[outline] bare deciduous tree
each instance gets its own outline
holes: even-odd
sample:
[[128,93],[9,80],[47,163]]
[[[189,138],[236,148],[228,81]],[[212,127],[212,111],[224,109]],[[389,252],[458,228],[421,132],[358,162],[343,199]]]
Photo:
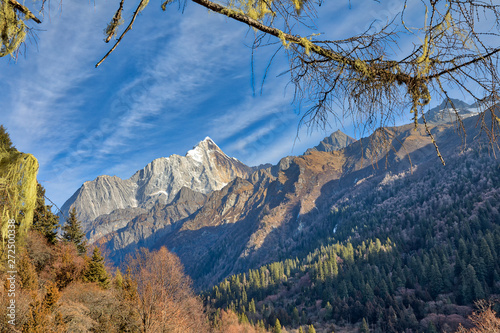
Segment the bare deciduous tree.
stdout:
[[485,300],[480,300],[475,303],[477,310],[468,318],[474,326],[470,329],[466,329],[461,324],[456,333],[489,333],[500,332],[500,318],[496,317],[496,312],[492,308],[492,304]]
[[190,278],[183,273],[183,268],[178,257],[171,253],[164,247],[156,252],[149,252],[146,248],[141,248],[134,257],[130,257],[127,264],[129,276],[136,281],[138,302],[137,307],[141,321],[143,332],[207,332],[202,303],[192,292]]

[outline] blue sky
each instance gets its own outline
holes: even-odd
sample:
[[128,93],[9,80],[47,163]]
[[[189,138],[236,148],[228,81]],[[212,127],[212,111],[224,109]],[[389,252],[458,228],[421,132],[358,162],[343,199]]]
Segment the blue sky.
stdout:
[[[1,123],[5,125],[18,149],[35,155],[40,163],[39,180],[46,189],[48,197],[60,206],[86,181],[105,174],[127,178],[154,159],[173,154],[183,155],[199,141],[209,136],[228,154],[250,165],[277,161],[286,155],[299,155],[339,127],[335,122],[327,131],[300,131],[299,140],[295,140],[301,113],[292,103],[294,87],[287,85],[288,75],[279,76],[287,67],[286,59],[281,54],[272,65],[261,95],[259,86],[274,48],[263,48],[257,53],[254,70],[257,89],[255,95],[252,89],[251,50],[253,31],[244,25],[188,2],[184,13],[177,10],[177,4],[172,4],[165,13],[160,10],[160,2],[152,1],[135,23],[134,27],[114,53],[97,70],[93,67],[111,45],[103,43],[103,30],[118,6],[117,0],[100,3],[63,1],[62,7],[54,7],[47,13],[37,34],[39,38],[27,42],[24,54],[16,61],[6,58],[0,59]],[[384,23],[400,9],[401,2],[396,0],[381,3],[358,0],[345,1],[324,4],[319,16],[320,32],[337,39],[364,30],[373,19]],[[355,135],[347,122],[344,129],[349,135]],[[131,16],[131,8],[126,8],[125,21]]]

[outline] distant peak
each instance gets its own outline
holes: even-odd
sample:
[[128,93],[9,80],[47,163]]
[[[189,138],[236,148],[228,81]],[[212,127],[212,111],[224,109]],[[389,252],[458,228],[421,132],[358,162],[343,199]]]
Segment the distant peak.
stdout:
[[218,146],[211,138],[207,136],[204,140],[200,141],[197,145],[187,152],[186,157],[190,157],[195,160],[201,163],[203,159],[203,155],[211,151],[218,151],[223,153],[221,149]]
[[220,150],[220,149],[216,143],[208,136],[204,139],[205,140],[200,141],[197,145],[192,148],[194,149],[198,149],[198,148],[206,150],[213,150],[215,149]]
[[338,129],[339,130],[337,130],[330,135],[331,136],[340,136],[338,135],[344,136],[348,136],[345,133]]
[[346,147],[350,144],[357,141],[344,133],[340,130],[337,130],[330,135],[324,138],[316,147],[310,148],[306,151],[306,155],[312,151],[318,151],[329,152],[342,149]]
[[470,107],[470,105],[458,99],[450,98],[451,99],[445,98],[442,102],[438,107],[439,109],[452,108],[453,106],[456,108],[466,108]]

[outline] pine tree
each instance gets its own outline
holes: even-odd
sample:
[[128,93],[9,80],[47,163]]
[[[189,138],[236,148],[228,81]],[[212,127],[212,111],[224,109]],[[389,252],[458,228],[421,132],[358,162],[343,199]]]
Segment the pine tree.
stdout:
[[489,284],[492,284],[494,280],[494,276],[495,260],[494,260],[492,252],[488,243],[484,237],[480,241],[480,254],[483,259],[484,257],[484,260],[486,268],[486,279]]
[[332,277],[337,277],[338,275],[338,269],[337,260],[337,256],[334,252],[334,254],[332,262],[332,268],[331,273]]
[[298,333],[304,333],[304,332],[301,326],[300,325]]
[[9,135],[6,129],[3,125],[0,125],[0,148],[8,151],[15,150],[15,148],[13,145]]
[[52,206],[45,204],[45,189],[38,182],[37,187],[37,199],[33,219],[33,224],[32,229],[40,232],[47,239],[49,243],[54,244],[57,242],[57,229],[59,225],[59,217],[51,212]]
[[443,281],[441,273],[437,265],[437,263],[431,265],[429,272],[429,276],[430,290],[432,297],[437,297],[442,290],[443,286]]
[[313,325],[311,325],[313,324],[309,325],[308,329],[308,333],[316,333],[316,331]]
[[122,289],[123,287],[123,277],[120,270],[117,268],[115,273],[115,277],[114,278],[113,283],[116,289]]
[[87,249],[86,244],[85,235],[81,227],[81,223],[76,217],[76,209],[74,208],[70,211],[70,215],[66,222],[62,228],[63,233],[62,234],[63,239],[67,241],[75,244],[78,250],[79,254],[85,254]]
[[368,333],[370,332],[368,323],[367,322],[365,318],[363,318],[362,323],[360,329],[360,333]]
[[275,325],[273,329],[273,333],[282,333],[282,329],[279,319],[276,319]]
[[331,304],[329,303],[331,302],[327,302],[326,306],[325,307],[326,312],[325,317],[325,319],[330,320],[333,313],[333,308]]
[[480,283],[476,275],[476,273],[472,265],[469,264],[464,271],[462,275],[462,281],[461,292],[462,300],[464,304],[468,304],[477,299],[484,298],[484,292]]
[[292,319],[295,324],[298,324],[300,322],[300,318],[298,310],[295,306],[292,312]]
[[253,298],[252,298],[251,302],[249,304],[249,312],[253,314],[256,312],[255,302]]
[[86,270],[83,275],[84,281],[89,282],[97,282],[101,287],[106,288],[108,287],[110,280],[109,276],[105,268],[104,262],[104,258],[101,254],[99,247],[94,247],[93,254],[89,262]]
[[249,324],[249,322],[248,317],[244,314],[246,313],[242,313],[239,321],[241,324],[246,325],[244,324]]

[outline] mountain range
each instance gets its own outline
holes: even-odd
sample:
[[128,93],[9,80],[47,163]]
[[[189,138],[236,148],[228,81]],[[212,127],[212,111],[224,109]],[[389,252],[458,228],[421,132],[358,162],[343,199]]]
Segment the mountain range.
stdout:
[[[140,247],[155,249],[165,245],[179,257],[198,288],[204,288],[214,285],[229,275],[299,254],[307,244],[314,244],[316,238],[315,227],[324,221],[338,203],[344,203],[361,193],[365,193],[388,181],[394,175],[404,177],[421,168],[442,168],[431,140],[423,128],[406,125],[376,130],[371,136],[356,141],[338,130],[301,156],[282,158],[278,164],[252,168],[227,155],[208,137],[183,156],[174,155],[155,160],[126,180],[113,176],[99,176],[94,181],[86,182],[64,205],[62,209],[65,215],[74,207],[90,242],[100,245],[108,250],[110,258],[116,263],[121,262],[125,255]],[[475,139],[465,147],[452,123],[443,123],[439,118],[448,106],[445,101],[439,108],[428,112],[426,119],[444,157],[455,155],[488,137],[481,134],[471,106],[453,103],[467,108],[472,117],[463,117],[468,137]]]

